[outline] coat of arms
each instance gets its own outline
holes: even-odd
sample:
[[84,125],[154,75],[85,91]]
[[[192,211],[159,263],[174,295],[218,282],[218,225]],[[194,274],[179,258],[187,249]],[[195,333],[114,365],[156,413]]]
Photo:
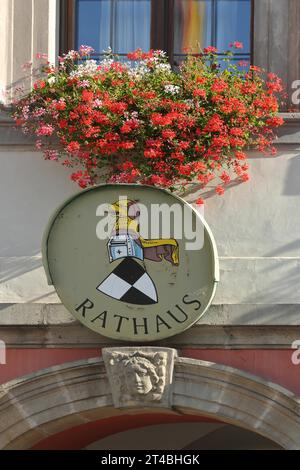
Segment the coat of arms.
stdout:
[[137,201],[127,200],[111,204],[116,217],[116,223],[107,244],[109,263],[119,262],[114,268],[112,272],[105,278],[97,288],[102,293],[122,302],[140,305],[147,305],[154,304],[158,302],[157,290],[153,281],[147,272],[144,260],[146,259],[155,262],[169,262],[175,266],[179,266],[179,248],[177,240],[173,239],[145,239],[140,235],[139,222],[139,217],[140,213]]

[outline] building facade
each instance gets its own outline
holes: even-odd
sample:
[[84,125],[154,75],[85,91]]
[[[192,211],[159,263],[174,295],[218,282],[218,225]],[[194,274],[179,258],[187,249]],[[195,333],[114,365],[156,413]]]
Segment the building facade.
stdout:
[[[0,449],[112,449],[116,448],[209,449],[300,449],[300,355],[298,351],[300,344],[300,241],[299,183],[300,161],[300,116],[297,112],[300,74],[300,4],[298,0],[251,0],[192,2],[187,1],[138,2],[120,2],[44,0],[2,0],[0,21],[1,55],[0,81],[6,107],[10,102],[11,88],[23,80],[22,64],[37,61],[36,53],[46,53],[53,63],[59,53],[80,44],[95,41],[99,51],[111,44],[122,55],[129,48],[152,46],[167,50],[175,66],[180,60],[179,49],[201,31],[202,41],[215,41],[216,45],[240,38],[230,36],[229,18],[235,17],[235,25],[241,24],[247,47],[243,58],[278,74],[287,86],[288,102],[281,111],[285,121],[276,144],[278,151],[276,156],[267,158],[254,151],[249,151],[252,184],[232,185],[222,198],[212,194],[207,195],[205,217],[214,235],[218,249],[220,266],[220,280],[212,307],[197,324],[177,336],[151,345],[153,355],[172,350],[165,367],[173,377],[167,398],[158,405],[156,400],[119,401],[112,384],[114,374],[105,363],[105,353],[117,354],[128,346],[94,333],[77,322],[61,304],[52,286],[47,285],[40,254],[42,234],[52,212],[63,200],[76,192],[77,188],[67,177],[68,170],[43,159],[34,149],[33,141],[15,130],[4,105],[0,117],[1,191],[0,274],[0,337],[3,352],[0,363]],[[143,26],[132,37],[132,21]],[[189,19],[188,12],[200,15],[195,24]],[[137,354],[143,354],[143,346],[133,344]],[[97,20],[93,20],[89,8],[96,8]],[[100,12],[100,6],[114,9]],[[129,24],[125,12],[131,11]]]

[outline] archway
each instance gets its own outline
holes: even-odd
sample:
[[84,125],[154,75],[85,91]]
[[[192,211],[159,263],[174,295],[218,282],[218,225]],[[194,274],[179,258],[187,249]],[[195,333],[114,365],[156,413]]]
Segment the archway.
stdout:
[[[130,414],[136,416],[145,413],[145,409],[121,410],[114,408],[109,384],[102,359],[96,358],[61,365],[42,370],[34,374],[19,378],[0,387],[0,449],[27,449],[32,448],[49,438],[68,429],[88,423]],[[151,408],[150,413],[159,413],[170,417],[183,416],[193,419],[199,415],[236,426],[257,433],[287,449],[300,449],[300,406],[295,395],[279,386],[232,368],[213,363],[185,358],[177,358],[175,362],[173,383],[172,404],[171,408],[159,409]]]

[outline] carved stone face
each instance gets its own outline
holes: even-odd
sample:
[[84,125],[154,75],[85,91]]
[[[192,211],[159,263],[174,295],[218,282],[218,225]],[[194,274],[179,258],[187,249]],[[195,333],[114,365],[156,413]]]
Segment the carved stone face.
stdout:
[[126,372],[126,385],[130,394],[135,395],[146,395],[152,390],[153,386],[151,379],[147,371],[137,367],[128,367]]
[[159,406],[169,402],[170,396],[170,387],[174,363],[174,350],[166,348],[142,347],[121,347],[117,349],[109,348],[105,348],[103,354],[104,361],[111,389],[114,405],[119,408],[133,407],[142,405],[146,407]]

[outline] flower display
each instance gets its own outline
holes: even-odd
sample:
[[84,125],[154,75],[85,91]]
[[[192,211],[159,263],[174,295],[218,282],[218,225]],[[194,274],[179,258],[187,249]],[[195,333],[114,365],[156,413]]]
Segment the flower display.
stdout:
[[[251,146],[265,153],[273,153],[274,129],[284,123],[278,115],[278,96],[282,91],[281,80],[274,74],[265,75],[263,70],[253,66],[245,68],[245,64],[231,65],[231,51],[225,52],[222,64],[215,47],[207,47],[202,54],[188,55],[177,70],[172,69],[164,52],[159,50],[152,50],[146,53],[139,49],[128,54],[128,62],[121,61],[109,52],[100,63],[90,57],[93,51],[89,46],[82,46],[78,51],[72,51],[60,58],[58,66],[44,65],[42,74],[29,93],[16,101],[13,116],[17,125],[27,134],[35,134],[37,150],[43,151],[46,159],[60,161],[63,165],[74,168],[71,178],[83,188],[101,182],[150,184],[171,189],[183,187],[195,182],[203,188],[209,184],[214,186],[217,194],[222,195],[226,186],[234,179],[244,182],[249,180],[246,150]],[[239,50],[243,45],[237,41],[231,45]]]

